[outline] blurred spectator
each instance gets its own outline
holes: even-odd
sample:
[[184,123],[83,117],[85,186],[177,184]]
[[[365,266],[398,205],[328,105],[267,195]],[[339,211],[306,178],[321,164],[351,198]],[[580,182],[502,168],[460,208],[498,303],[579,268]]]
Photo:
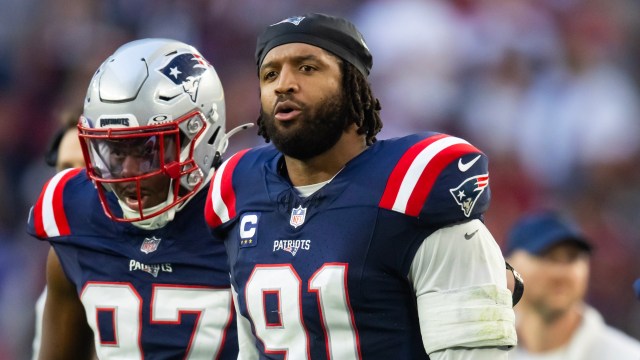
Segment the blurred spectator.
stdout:
[[552,190],[555,197],[581,193],[589,187],[589,174],[606,170],[633,160],[640,146],[640,124],[638,120],[640,114],[637,104],[639,94],[629,75],[619,64],[618,22],[605,7],[595,5],[591,2],[584,2],[579,6],[559,15],[559,33],[562,49],[558,61],[543,69],[535,78],[520,110],[519,125],[516,136],[517,152],[529,176],[536,177],[541,184]]
[[367,40],[368,45],[376,55],[370,80],[383,106],[381,113],[383,117],[392,120],[385,123],[380,137],[393,137],[417,131],[445,131],[457,98],[460,85],[456,77],[460,64],[463,60],[460,40],[463,36],[463,26],[448,2],[429,0],[374,0],[364,4],[355,15],[354,22]]
[[62,115],[61,123],[59,128],[53,136],[47,152],[45,155],[45,163],[59,171],[69,168],[84,167],[84,160],[78,137],[78,131],[77,126],[80,114],[82,113],[81,108],[65,111]]
[[524,279],[525,289],[523,297],[516,307],[516,326],[518,334],[518,346],[510,355],[510,359],[540,359],[586,360],[595,359],[637,360],[640,356],[640,343],[617,329],[606,325],[600,313],[594,308],[584,302],[590,271],[589,260],[593,249],[589,240],[574,223],[560,214],[552,211],[543,211],[525,215],[514,226],[509,236],[506,246],[507,261],[519,271]]
[[467,40],[465,44],[465,53],[467,57],[463,71],[465,77],[460,79],[465,85],[459,101],[460,130],[487,152],[491,158],[513,156],[513,151],[516,147],[522,109],[528,89],[536,78],[538,69],[554,60],[559,49],[555,24],[550,13],[528,1],[495,0],[479,2],[472,7],[458,10],[467,23]]

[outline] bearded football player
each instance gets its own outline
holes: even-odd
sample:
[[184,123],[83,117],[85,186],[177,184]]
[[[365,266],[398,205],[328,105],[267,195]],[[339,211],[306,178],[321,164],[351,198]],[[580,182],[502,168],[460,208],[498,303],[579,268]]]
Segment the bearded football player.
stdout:
[[508,349],[516,344],[512,295],[507,286],[504,256],[482,219],[490,201],[488,159],[479,149],[462,139],[441,133],[426,132],[378,142],[376,136],[381,129],[380,106],[367,81],[373,60],[362,35],[348,20],[322,14],[309,14],[289,18],[267,27],[257,40],[256,59],[262,110],[258,121],[259,132],[269,144],[237,153],[220,166],[211,184],[205,212],[213,233],[224,241],[229,257],[241,345],[253,358],[286,359],[507,359]]

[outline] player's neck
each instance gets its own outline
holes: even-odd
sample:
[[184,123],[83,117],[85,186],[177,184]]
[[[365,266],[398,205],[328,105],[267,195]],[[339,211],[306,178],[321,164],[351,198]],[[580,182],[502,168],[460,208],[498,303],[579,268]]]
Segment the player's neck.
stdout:
[[285,156],[286,172],[291,182],[295,186],[302,186],[315,184],[332,179],[348,162],[366,149],[366,141],[364,137],[356,133],[355,128],[346,131],[337,143],[330,149],[324,153],[307,160],[300,160]]
[[531,309],[523,309],[517,312],[518,319],[517,324],[519,342],[529,353],[540,353],[549,352],[560,348],[568,344],[582,320],[582,314],[581,305],[576,305],[558,317],[551,320],[545,318]]

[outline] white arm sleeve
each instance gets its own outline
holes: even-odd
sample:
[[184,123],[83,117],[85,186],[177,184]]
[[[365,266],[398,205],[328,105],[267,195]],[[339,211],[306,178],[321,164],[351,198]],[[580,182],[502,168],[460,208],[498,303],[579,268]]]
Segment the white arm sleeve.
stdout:
[[512,306],[511,294],[507,287],[505,264],[501,251],[490,232],[480,220],[473,220],[468,222],[440,229],[427,237],[418,250],[411,265],[409,276],[416,293],[421,332],[424,346],[432,360],[455,359],[507,359],[509,348],[516,345],[515,318]]
[[238,360],[258,360],[258,353],[255,344],[255,338],[252,333],[250,323],[248,319],[241,315],[238,306],[238,296],[236,291],[232,286],[232,290],[234,305],[236,312],[237,323],[238,341],[239,349]]

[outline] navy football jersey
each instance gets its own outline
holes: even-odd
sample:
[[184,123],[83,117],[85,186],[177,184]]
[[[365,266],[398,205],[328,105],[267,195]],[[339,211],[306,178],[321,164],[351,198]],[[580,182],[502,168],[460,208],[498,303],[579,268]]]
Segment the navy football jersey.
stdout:
[[238,295],[237,307],[240,314],[249,320],[260,359],[427,359],[420,332],[415,293],[407,276],[417,249],[429,234],[444,226],[480,218],[490,202],[488,165],[486,156],[466,141],[445,134],[424,133],[395,139],[379,141],[353,159],[328,183],[309,197],[301,197],[280,170],[283,156],[271,145],[241,151],[230,158],[218,169],[211,183],[204,216],[215,234],[223,239],[229,256],[232,284]]
[[[200,191],[165,227],[155,230],[142,230],[128,223],[115,222],[106,217],[93,184],[88,178],[84,170],[71,169],[60,172],[46,184],[29,218],[28,232],[40,239],[47,240],[51,243],[69,280],[74,284],[85,309],[87,320],[93,330],[97,354],[100,358],[135,359],[236,359],[238,350],[236,328],[229,279],[229,272],[224,248],[219,241],[214,241],[203,217],[206,191]],[[109,201],[117,201],[112,195]]]

